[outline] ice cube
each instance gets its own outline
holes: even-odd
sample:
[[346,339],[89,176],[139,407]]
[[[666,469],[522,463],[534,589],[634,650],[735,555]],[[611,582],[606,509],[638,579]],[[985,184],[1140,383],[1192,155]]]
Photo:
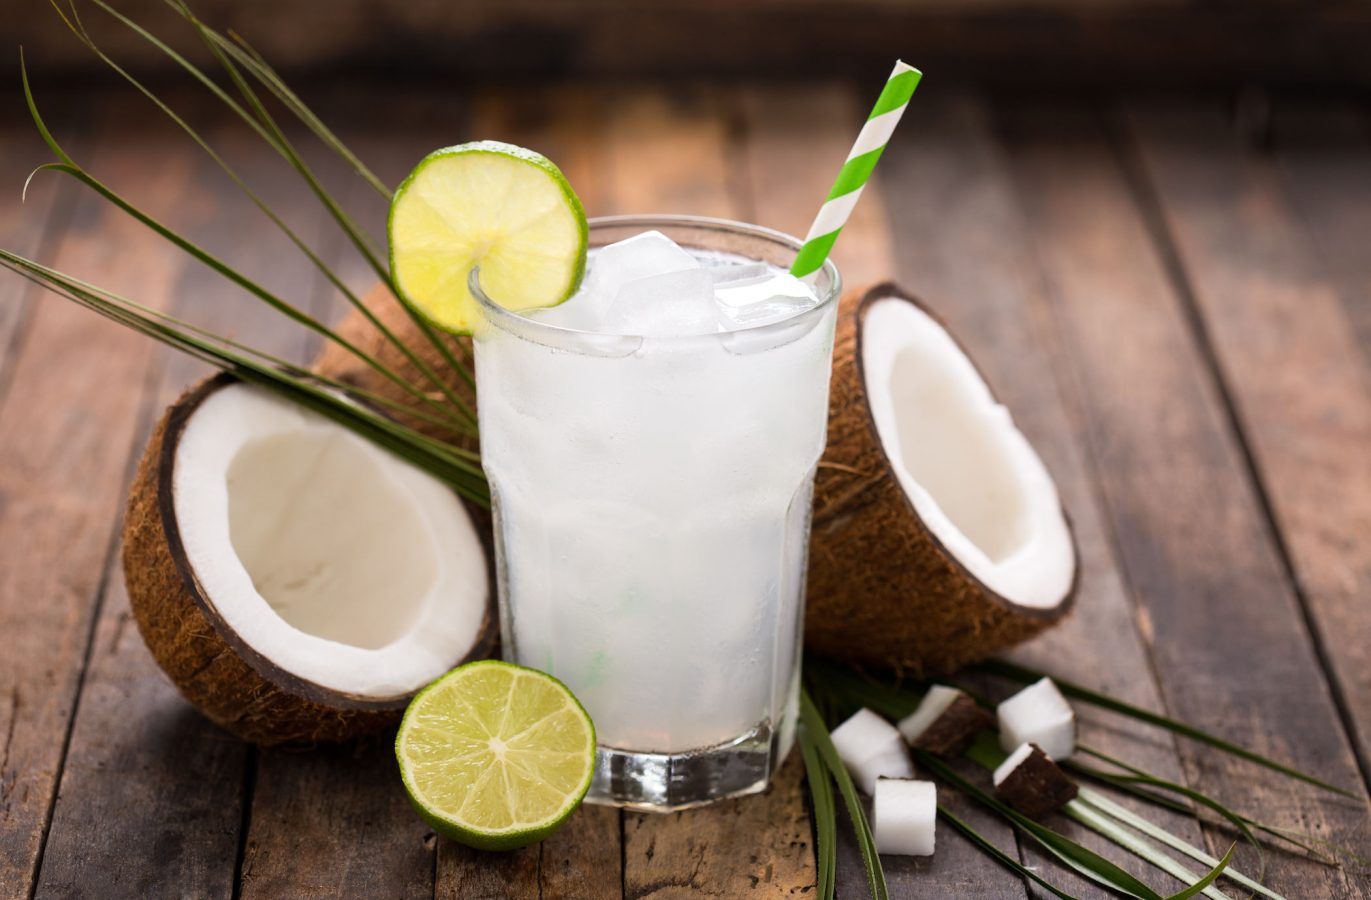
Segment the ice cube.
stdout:
[[538,321],[561,327],[585,331],[598,331],[603,328],[608,306],[612,298],[594,294],[583,289],[562,303],[552,307],[527,311],[525,315]]
[[651,276],[701,268],[697,259],[659,231],[648,231],[599,249],[589,260],[589,271],[586,283],[586,293],[600,297],[606,304],[610,303],[629,282]]
[[606,327],[617,333],[650,336],[673,336],[714,333],[719,330],[718,312],[713,300],[713,282],[707,270],[698,267],[631,280],[622,286],[609,308],[606,318]]
[[777,273],[720,284],[715,290],[716,304],[725,321],[734,329],[747,328],[785,319],[817,305],[818,300],[813,291],[807,284],[789,273]]
[[766,263],[726,263],[707,267],[716,286],[757,279],[770,275],[772,270]]

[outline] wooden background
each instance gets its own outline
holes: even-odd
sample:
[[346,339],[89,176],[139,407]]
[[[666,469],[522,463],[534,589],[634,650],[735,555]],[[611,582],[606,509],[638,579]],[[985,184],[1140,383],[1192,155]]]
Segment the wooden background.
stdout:
[[[1206,95],[1038,99],[959,88],[930,74],[836,253],[850,285],[891,276],[926,299],[971,349],[1053,470],[1079,533],[1085,571],[1075,616],[1016,657],[1189,721],[1351,788],[1357,799],[1333,798],[1135,724],[1084,711],[1087,740],[1261,816],[1355,848],[1371,846],[1366,790],[1371,752],[1371,120],[1364,104],[1316,97]],[[0,277],[0,878],[0,897],[564,897],[809,896],[814,889],[812,844],[802,784],[794,764],[768,795],[664,818],[586,807],[549,842],[505,856],[480,855],[434,837],[407,807],[386,741],[308,752],[258,751],[220,732],[187,707],[152,663],[131,621],[117,563],[118,524],[126,481],[152,421],[200,368],[9,276]],[[337,78],[304,89],[362,157],[392,183],[432,147],[486,136],[545,151],[565,169],[592,214],[664,211],[732,216],[802,233],[844,155],[873,87],[844,80],[516,84],[356,85]],[[281,354],[306,359],[315,348],[299,333],[74,185],[41,174],[21,205],[23,177],[45,157],[14,95],[0,97],[0,243]],[[52,125],[77,159],[116,188],[302,305],[336,315],[337,301],[195,148],[130,95],[39,88]],[[347,277],[364,286],[366,274],[284,166],[195,95],[172,96]],[[886,859],[893,897],[1019,897],[1037,893],[941,826],[933,859]],[[1367,877],[1273,852],[1268,883],[1290,897],[1371,897]],[[975,809],[963,812],[1003,847],[1082,897],[1097,893]],[[325,163],[330,180],[373,228],[385,211],[360,181]],[[1187,817],[1147,814],[1221,854],[1231,837]],[[843,852],[840,894],[858,897],[864,889],[849,846]],[[1176,885],[1112,848],[1111,857],[1168,890]]]
[[[767,75],[784,73],[885,75],[896,56],[914,59],[930,71],[1008,87],[1050,86],[1091,89],[1109,85],[1317,85],[1330,88],[1371,87],[1371,4],[1363,0],[745,0],[222,0],[194,0],[194,11],[222,31],[232,27],[249,38],[273,63],[293,73],[374,71],[379,73],[566,76],[603,75]],[[100,67],[72,38],[45,0],[5,0],[15,11],[0,22],[5,49],[20,42],[34,58],[85,74]],[[101,39],[126,64],[144,70],[168,71],[167,61],[132,32],[114,26]],[[187,35],[185,27],[163,0],[106,0],[159,34]],[[87,0],[77,0],[88,21],[99,25],[103,17]],[[192,41],[186,52],[206,56]]]

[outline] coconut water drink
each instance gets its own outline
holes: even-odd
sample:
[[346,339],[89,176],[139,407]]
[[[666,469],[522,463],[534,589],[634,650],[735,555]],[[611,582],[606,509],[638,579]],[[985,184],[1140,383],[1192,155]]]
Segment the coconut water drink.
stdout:
[[592,223],[587,275],[581,290],[561,306],[520,315],[481,298],[488,322],[475,333],[482,455],[495,510],[505,658],[556,675],[584,702],[596,725],[600,753],[590,799],[653,809],[676,808],[761,789],[790,746],[796,710],[805,566],[813,473],[824,444],[837,276],[830,266],[813,285],[791,277],[775,264],[794,254],[794,241],[751,226],[693,220]]

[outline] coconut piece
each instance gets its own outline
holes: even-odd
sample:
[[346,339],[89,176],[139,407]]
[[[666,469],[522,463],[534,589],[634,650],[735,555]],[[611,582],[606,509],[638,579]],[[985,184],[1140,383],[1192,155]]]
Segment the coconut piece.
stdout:
[[467,509],[443,483],[329,420],[258,388],[221,375],[192,388],[163,416],[140,462],[125,520],[123,562],[132,611],[151,654],[191,703],[231,732],[262,745],[342,740],[394,724],[415,691],[462,661],[489,655],[496,636],[487,548]]
[[1075,738],[1075,723],[1074,712],[1051,678],[1043,678],[1000,703],[997,710],[1001,747],[1008,753],[1026,742],[1036,743],[1052,760],[1064,760],[1074,752]]
[[[382,285],[378,285],[362,298],[363,307],[402,342],[409,354],[399,348],[358,309],[351,310],[334,329],[337,334],[391,370],[405,382],[438,399],[445,396],[408,354],[416,358],[461,399],[475,409],[475,391],[426,335],[408,310]],[[426,435],[473,450],[478,446],[475,438],[455,428],[406,412],[421,411],[432,417],[434,410],[341,345],[328,340],[314,362],[314,371],[352,387],[363,389],[400,405],[400,409],[384,404],[374,404],[380,412]],[[435,335],[458,362],[471,360],[471,339],[444,334],[434,330]]]
[[864,707],[831,732],[831,739],[841,759],[860,788],[869,795],[874,795],[877,779],[882,777],[899,778],[912,778],[915,773],[900,732],[885,719]]
[[965,352],[932,313],[891,283],[847,294],[840,307],[835,342],[827,450],[817,470],[807,598],[806,642],[818,655],[920,675],[949,672],[1022,641],[1061,619],[1072,604],[1079,568],[1073,538],[1050,474]]
[[1077,795],[1077,786],[1056,763],[1037,744],[1029,742],[1019,745],[992,774],[996,793],[1004,802],[1029,817],[1036,819],[1058,810]]
[[914,712],[898,723],[898,729],[910,745],[939,756],[952,757],[960,755],[974,739],[977,733],[994,725],[994,717],[960,689],[942,685],[934,685],[928,691]]
[[877,851],[882,854],[932,856],[935,848],[935,828],[937,808],[936,787],[932,782],[908,779],[897,779],[882,777],[875,784],[872,831]]

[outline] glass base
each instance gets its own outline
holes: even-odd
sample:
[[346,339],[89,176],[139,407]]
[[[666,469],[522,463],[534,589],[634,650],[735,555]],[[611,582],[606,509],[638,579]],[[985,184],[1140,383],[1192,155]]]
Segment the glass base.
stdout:
[[780,762],[780,745],[769,725],[765,724],[733,741],[707,748],[676,754],[637,752],[602,746],[598,747],[595,774],[585,802],[651,812],[670,812],[704,805],[717,801],[761,792],[768,786],[770,776]]

